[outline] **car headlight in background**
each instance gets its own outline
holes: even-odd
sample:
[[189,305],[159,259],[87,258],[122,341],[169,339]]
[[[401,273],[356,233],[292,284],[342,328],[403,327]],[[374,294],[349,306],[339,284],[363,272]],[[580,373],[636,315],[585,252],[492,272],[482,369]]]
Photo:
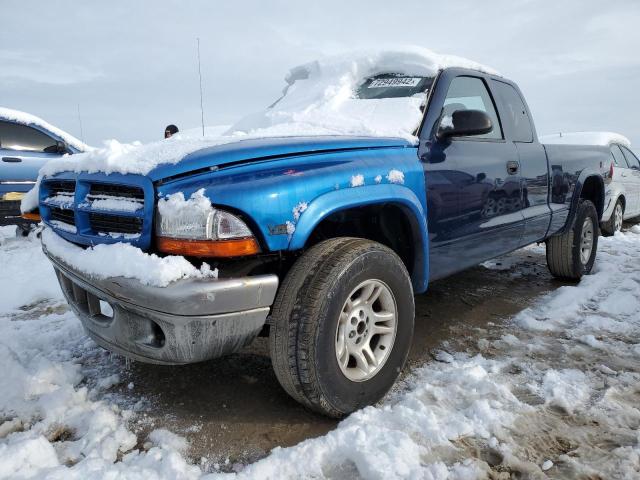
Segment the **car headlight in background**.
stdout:
[[261,252],[258,243],[248,226],[237,216],[225,211],[212,208],[208,211],[197,210],[177,215],[163,216],[158,212],[156,219],[157,246],[159,251],[172,254],[199,257],[233,257],[251,255]]

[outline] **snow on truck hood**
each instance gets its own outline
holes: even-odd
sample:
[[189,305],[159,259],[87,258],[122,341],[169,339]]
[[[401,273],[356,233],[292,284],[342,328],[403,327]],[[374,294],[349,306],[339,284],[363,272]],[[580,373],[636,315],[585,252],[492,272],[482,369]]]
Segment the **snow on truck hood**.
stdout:
[[[422,108],[426,100],[426,93],[403,97],[368,99],[356,98],[356,90],[367,79],[380,74],[390,74],[434,78],[440,70],[450,67],[461,67],[492,73],[496,72],[475,62],[454,56],[440,55],[421,47],[407,47],[401,49],[370,52],[360,52],[325,58],[292,69],[285,78],[287,83],[282,97],[270,107],[244,118],[222,134],[199,137],[178,134],[171,138],[143,145],[139,143],[124,144],[114,140],[106,141],[104,147],[81,154],[50,161],[40,171],[40,177],[65,171],[114,173],[147,175],[161,165],[175,165],[193,153],[206,148],[231,144],[244,140],[289,137],[293,143],[306,136],[355,136],[376,139],[393,137],[414,144],[418,142],[415,133],[422,118]],[[37,206],[37,195],[28,195],[23,202],[22,209],[27,211]],[[277,141],[282,149],[286,142]]]

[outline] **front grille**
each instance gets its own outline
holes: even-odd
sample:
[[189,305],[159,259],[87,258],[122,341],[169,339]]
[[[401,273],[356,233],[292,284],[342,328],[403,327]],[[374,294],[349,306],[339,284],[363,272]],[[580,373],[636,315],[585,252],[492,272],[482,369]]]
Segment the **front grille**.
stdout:
[[50,215],[51,220],[53,220],[65,223],[69,225],[75,226],[75,219],[73,210],[64,209],[52,207]]
[[49,192],[49,196],[54,196],[58,194],[73,196],[75,189],[75,181],[59,180],[47,181],[47,185]]
[[90,186],[90,191],[89,195],[93,197],[110,197],[132,199],[138,200],[142,202],[144,201],[144,193],[143,189],[136,186],[123,185],[107,184],[95,183]]
[[143,218],[116,215],[96,213],[90,213],[89,218],[90,224],[93,231],[108,234],[114,233],[131,234],[139,234],[142,232],[143,222]]
[[150,179],[138,175],[120,176],[83,173],[77,174],[65,173],[56,178],[45,179],[42,183],[40,210],[44,222],[67,240],[80,245],[93,245],[125,242],[144,249],[150,247],[153,216],[154,191]]

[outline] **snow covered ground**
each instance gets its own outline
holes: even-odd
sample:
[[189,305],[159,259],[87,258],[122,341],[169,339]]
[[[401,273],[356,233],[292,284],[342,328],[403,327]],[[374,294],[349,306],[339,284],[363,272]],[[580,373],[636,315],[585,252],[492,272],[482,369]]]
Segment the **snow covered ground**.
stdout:
[[[216,478],[225,476],[243,478],[414,478],[437,479],[509,478],[512,473],[522,478],[578,478],[640,478],[640,226],[612,238],[601,239],[595,273],[576,286],[564,286],[542,297],[507,323],[485,330],[472,351],[453,339],[434,354],[435,360],[416,369],[379,405],[354,413],[326,435],[289,448],[276,448],[270,455],[254,464],[236,467],[237,473],[225,474],[215,471],[221,467],[191,458],[186,440],[160,427],[141,438],[136,427],[144,421],[144,398],[125,388],[121,394],[112,393],[127,362],[98,348],[83,332],[79,323],[65,306],[52,271],[35,238],[15,239],[12,227],[0,227],[0,364],[5,369],[0,381],[0,478]],[[503,263],[487,262],[485,268],[510,268]]]

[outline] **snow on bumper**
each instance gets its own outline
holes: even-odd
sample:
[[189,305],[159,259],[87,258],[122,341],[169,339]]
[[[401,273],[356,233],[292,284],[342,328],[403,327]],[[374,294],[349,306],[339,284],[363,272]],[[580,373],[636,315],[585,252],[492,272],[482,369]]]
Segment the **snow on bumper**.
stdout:
[[[89,335],[104,348],[143,362],[163,364],[187,364],[215,358],[237,351],[256,337],[264,325],[278,287],[278,276],[269,275],[232,279],[209,279],[195,278],[178,280],[165,287],[148,286],[135,279],[116,277],[103,279],[81,272],[54,255],[43,244],[43,249],[53,264],[64,295]],[[100,301],[110,304],[112,315],[106,315]]]

